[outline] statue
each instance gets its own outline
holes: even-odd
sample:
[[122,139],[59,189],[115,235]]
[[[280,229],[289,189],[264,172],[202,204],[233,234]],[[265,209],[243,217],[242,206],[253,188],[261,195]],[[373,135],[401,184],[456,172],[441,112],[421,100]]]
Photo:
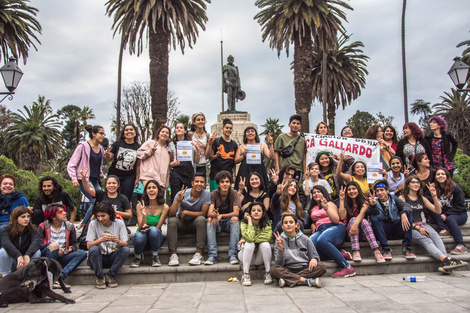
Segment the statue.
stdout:
[[234,60],[233,56],[229,55],[227,59],[227,64],[223,66],[222,73],[223,71],[223,92],[227,94],[227,103],[228,107],[227,112],[236,112],[235,104],[239,100],[244,100],[246,96],[245,92],[241,90],[241,84],[238,67],[233,64]]

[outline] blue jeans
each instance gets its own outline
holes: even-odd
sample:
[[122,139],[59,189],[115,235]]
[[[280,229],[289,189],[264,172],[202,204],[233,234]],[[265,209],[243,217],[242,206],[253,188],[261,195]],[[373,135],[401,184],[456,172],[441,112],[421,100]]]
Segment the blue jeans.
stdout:
[[134,248],[134,254],[137,256],[142,254],[145,248],[150,248],[150,249],[154,255],[157,254],[160,248],[163,244],[165,239],[160,229],[155,226],[151,226],[145,233],[138,232],[132,237],[132,241]]
[[[87,210],[85,215],[84,218],[80,224],[80,225],[84,225],[88,223],[92,214],[94,205],[96,201],[96,199],[92,197],[89,193],[85,191],[81,180],[78,180],[80,186],[80,190],[90,201],[90,205]],[[96,190],[101,190],[101,188],[99,184],[99,179],[95,178],[90,178],[89,180],[89,184]]]
[[130,175],[132,176],[118,176],[118,177],[120,181],[120,193],[127,197],[130,203],[133,191],[135,187],[135,182],[136,176],[134,175]]
[[344,241],[346,230],[344,224],[335,224],[329,223],[327,224],[322,224],[317,230],[310,238],[312,242],[316,248],[321,258],[326,258],[331,259],[342,268],[348,267],[350,265],[335,246],[342,244]]
[[229,258],[237,255],[237,244],[239,240],[240,227],[238,221],[234,222],[231,221],[231,218],[220,219],[218,226],[213,226],[211,222],[207,222],[207,233],[208,255],[210,257],[217,257],[217,249],[216,232],[220,232],[222,231],[230,233],[230,240],[228,254]]
[[[0,238],[1,238],[3,230],[3,229],[9,222],[9,221],[7,222],[2,223],[4,224],[0,224]],[[2,247],[2,243],[0,239],[0,250]]]
[[62,266],[62,270],[61,275],[64,280],[74,269],[78,267],[81,263],[87,256],[86,252],[84,250],[80,250],[59,256],[59,251],[60,250],[56,249],[51,252],[47,246],[42,252],[42,256],[50,258],[55,260],[59,262]]
[[464,225],[467,221],[467,215],[465,212],[460,214],[450,215],[447,216],[445,221],[444,222],[455,241],[458,245],[465,245],[463,241],[462,234],[459,226]]
[[[4,277],[10,273],[16,271],[17,265],[17,260],[11,257],[3,247],[1,250],[0,248],[0,270],[2,274],[2,277]],[[32,259],[37,258],[41,256],[41,251],[37,250],[30,259]]]
[[126,246],[120,248],[116,251],[110,254],[106,255],[101,254],[98,246],[94,246],[89,249],[87,264],[94,270],[96,278],[100,278],[104,276],[103,268],[109,268],[108,275],[114,277],[116,276],[118,271],[122,266],[126,260],[130,253],[130,249]]
[[[388,243],[388,239],[392,239],[403,238],[402,245],[405,247],[410,247],[412,240],[412,226],[408,231],[404,231],[402,227],[401,219],[396,220],[392,222],[383,221],[380,215],[370,215],[371,224],[377,239],[381,243],[382,248],[386,247],[390,248],[391,247]],[[407,215],[410,225],[414,224],[412,215]]]

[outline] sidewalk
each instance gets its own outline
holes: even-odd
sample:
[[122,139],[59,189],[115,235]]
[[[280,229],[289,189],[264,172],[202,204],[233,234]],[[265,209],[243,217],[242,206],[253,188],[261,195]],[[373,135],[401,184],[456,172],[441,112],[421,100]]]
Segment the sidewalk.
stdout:
[[470,310],[470,271],[457,271],[454,275],[444,276],[438,273],[420,273],[427,276],[425,282],[410,283],[402,280],[403,274],[392,274],[334,279],[330,277],[321,278],[324,287],[320,289],[304,286],[279,288],[276,284],[265,287],[261,280],[254,280],[252,287],[242,287],[240,282],[207,282],[134,285],[122,285],[112,289],[99,290],[90,285],[72,286],[72,294],[65,295],[76,300],[76,304],[66,305],[61,303],[41,304],[12,304],[0,312],[78,312],[82,311],[116,313],[127,307],[133,312],[200,312],[255,312],[371,312],[400,311],[400,313],[413,312],[466,312]]

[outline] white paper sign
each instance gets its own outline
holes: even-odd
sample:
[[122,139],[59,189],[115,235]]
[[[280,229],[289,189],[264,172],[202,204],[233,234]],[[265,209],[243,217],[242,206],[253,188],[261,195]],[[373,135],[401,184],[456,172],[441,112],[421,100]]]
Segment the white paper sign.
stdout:
[[375,163],[367,163],[367,180],[368,184],[372,184],[376,182],[375,181],[384,179],[383,178],[383,175],[379,172],[381,171],[383,166],[382,163],[377,163],[373,162]]
[[261,145],[246,145],[247,149],[246,158],[246,163],[249,164],[261,164]]
[[192,146],[191,141],[178,141],[177,144],[177,160],[182,161],[192,161],[193,155],[192,150]]

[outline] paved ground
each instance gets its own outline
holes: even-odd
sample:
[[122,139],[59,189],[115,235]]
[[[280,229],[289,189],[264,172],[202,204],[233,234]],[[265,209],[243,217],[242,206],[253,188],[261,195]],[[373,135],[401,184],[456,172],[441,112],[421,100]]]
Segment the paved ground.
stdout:
[[123,285],[113,289],[98,290],[92,285],[73,286],[70,298],[76,299],[76,304],[66,305],[61,303],[41,304],[15,304],[0,310],[0,312],[78,312],[82,311],[119,313],[126,308],[131,312],[199,312],[250,312],[254,311],[267,312],[372,312],[397,311],[401,313],[412,312],[470,312],[470,271],[460,271],[450,276],[444,276],[437,273],[424,273],[427,277],[425,282],[411,283],[402,280],[403,274],[397,274],[370,276],[360,276],[343,279],[322,278],[323,288],[319,289],[304,286],[280,288],[276,285],[264,286],[261,281],[254,281],[252,287],[242,287],[239,282],[208,282],[135,285]]

